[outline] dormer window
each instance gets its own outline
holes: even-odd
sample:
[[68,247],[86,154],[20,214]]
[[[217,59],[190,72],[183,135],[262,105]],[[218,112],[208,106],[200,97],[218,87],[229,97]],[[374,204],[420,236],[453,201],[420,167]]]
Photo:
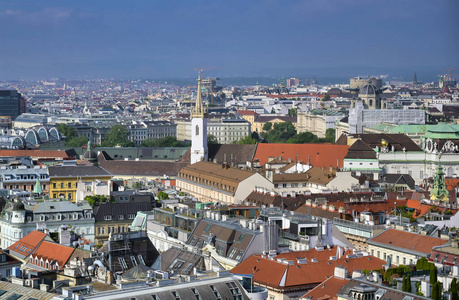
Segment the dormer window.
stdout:
[[113,220],[112,219],[112,216],[110,215],[105,215],[104,218],[104,220],[109,221]]

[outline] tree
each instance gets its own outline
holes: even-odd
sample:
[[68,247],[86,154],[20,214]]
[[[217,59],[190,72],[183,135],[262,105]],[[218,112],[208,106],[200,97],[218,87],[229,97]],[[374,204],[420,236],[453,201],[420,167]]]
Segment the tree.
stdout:
[[287,139],[287,143],[298,144],[310,143],[314,143],[318,141],[318,137],[314,134],[310,132],[304,132],[296,134],[294,137],[293,137],[288,140]]
[[432,288],[431,299],[436,300],[441,300],[442,298],[442,285],[441,283],[437,281],[432,286]]
[[411,293],[411,280],[409,272],[408,274],[405,274],[405,276],[403,278],[402,291]]
[[92,207],[100,205],[101,203],[110,202],[114,202],[114,197],[110,196],[100,195],[96,195],[92,196],[87,196],[83,199],[88,202],[88,204]]
[[328,95],[325,95],[322,99],[322,101],[329,101],[330,99],[330,95],[326,94]]
[[258,141],[260,140],[259,134],[255,131],[254,130],[251,134],[251,138],[252,138]]
[[218,141],[216,136],[212,135],[208,135],[207,138],[207,143],[210,144],[218,144]]
[[290,108],[288,112],[289,116],[297,116],[297,108]]
[[122,147],[130,147],[135,146],[133,142],[129,141],[129,133],[125,127],[126,126],[120,125],[113,125],[110,130],[106,136],[104,142],[101,144],[105,147],[113,147],[119,145]]
[[272,129],[267,132],[262,132],[262,137],[266,139],[271,143],[284,143],[289,139],[296,135],[296,130],[292,122],[288,121],[288,122],[277,123],[272,126]]
[[69,126],[66,124],[62,123],[57,126],[58,131],[67,138],[66,139],[66,140],[70,140],[76,137],[77,137],[77,132],[74,127]]
[[166,136],[166,137],[158,139],[147,139],[142,142],[141,142],[140,146],[143,147],[186,147],[187,145],[188,144],[177,140],[176,137],[172,136]]
[[82,147],[82,146],[87,144],[88,143],[88,139],[87,137],[83,135],[79,135],[79,136],[73,138],[65,142],[66,147],[73,148]]
[[436,266],[432,264],[430,271],[430,283],[432,284],[436,283],[438,279],[437,278],[437,270]]
[[162,200],[169,199],[169,195],[166,193],[162,191],[160,191],[157,195],[158,200]]
[[457,278],[454,277],[451,282],[450,285],[449,291],[451,295],[451,300],[459,300],[459,289],[458,285]]
[[335,141],[335,129],[332,128],[328,128],[326,131],[325,135],[325,139],[327,142],[334,143]]
[[263,125],[263,129],[262,127],[263,131],[264,131],[266,132],[271,130],[272,128],[272,124],[271,122],[267,122]]
[[255,139],[254,139],[250,136],[246,136],[244,137],[235,143],[238,144],[255,144],[259,141]]

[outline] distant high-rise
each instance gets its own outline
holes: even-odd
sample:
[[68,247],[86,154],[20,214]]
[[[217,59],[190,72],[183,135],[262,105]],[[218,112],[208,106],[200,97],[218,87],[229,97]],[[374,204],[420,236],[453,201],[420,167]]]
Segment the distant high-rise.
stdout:
[[26,112],[26,101],[24,97],[19,93],[15,90],[0,90],[0,116],[10,116],[12,121],[17,118],[21,114]]

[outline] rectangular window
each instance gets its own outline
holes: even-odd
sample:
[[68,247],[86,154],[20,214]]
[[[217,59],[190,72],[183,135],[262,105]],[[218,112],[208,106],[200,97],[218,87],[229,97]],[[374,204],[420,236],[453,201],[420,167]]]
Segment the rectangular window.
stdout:
[[55,189],[57,187],[56,183],[53,183],[53,188]]
[[133,266],[137,266],[137,262],[134,256],[130,256],[131,261],[133,265]]
[[71,188],[72,186],[73,185],[69,182],[68,184],[68,188]]
[[104,220],[108,221],[112,220],[112,216],[110,215],[105,215],[104,218]]
[[61,189],[65,188],[64,187],[64,183],[61,183]]
[[119,215],[119,220],[124,220],[124,215]]

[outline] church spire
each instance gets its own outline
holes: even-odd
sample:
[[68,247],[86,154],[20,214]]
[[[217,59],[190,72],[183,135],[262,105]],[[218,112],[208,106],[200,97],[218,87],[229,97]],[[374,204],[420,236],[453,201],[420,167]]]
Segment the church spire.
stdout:
[[431,200],[444,201],[449,201],[449,192],[446,188],[445,177],[445,175],[443,171],[443,168],[439,162],[436,174],[434,180],[434,186],[432,190],[431,191]]
[[198,78],[198,86],[196,104],[194,109],[192,109],[191,113],[191,117],[194,118],[203,118],[207,115],[207,110],[203,103],[202,96],[201,87],[202,89],[202,76],[203,72],[201,68]]

